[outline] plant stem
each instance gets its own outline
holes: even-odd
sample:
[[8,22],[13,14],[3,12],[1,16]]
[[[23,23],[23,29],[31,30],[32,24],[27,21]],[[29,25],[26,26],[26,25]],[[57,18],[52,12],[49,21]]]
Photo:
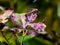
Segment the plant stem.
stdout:
[[22,33],[23,38],[22,43],[21,41],[20,45],[23,45],[24,35],[24,29],[23,31],[23,35]]
[[23,45],[21,41],[20,45]]

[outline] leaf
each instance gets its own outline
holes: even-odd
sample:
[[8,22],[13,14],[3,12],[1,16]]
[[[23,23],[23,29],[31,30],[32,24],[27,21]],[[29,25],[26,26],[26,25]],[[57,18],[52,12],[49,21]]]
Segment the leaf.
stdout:
[[29,40],[24,42],[24,45],[46,45],[44,44],[41,42],[40,42],[34,38],[33,38]]
[[6,41],[1,32],[0,33],[0,41],[3,42],[3,41],[6,42]]
[[26,35],[24,38],[24,41],[26,41],[34,37],[30,35]]
[[21,43],[23,41],[23,37],[21,36],[18,37],[18,42]]
[[18,37],[18,42],[21,43],[22,41],[26,41],[34,37],[30,35],[26,35],[25,37],[21,36]]
[[6,32],[3,32],[4,37],[8,44],[11,45],[16,45],[16,40],[15,42],[16,39],[13,33],[8,31],[4,31]]

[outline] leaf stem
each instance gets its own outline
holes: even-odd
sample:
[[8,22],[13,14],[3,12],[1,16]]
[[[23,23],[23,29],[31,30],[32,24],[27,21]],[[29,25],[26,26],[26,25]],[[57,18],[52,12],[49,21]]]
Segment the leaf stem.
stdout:
[[28,30],[27,29],[25,33],[23,29],[23,35],[22,33],[23,38],[22,43],[21,41],[20,45],[23,45],[24,40],[24,36],[27,34]]

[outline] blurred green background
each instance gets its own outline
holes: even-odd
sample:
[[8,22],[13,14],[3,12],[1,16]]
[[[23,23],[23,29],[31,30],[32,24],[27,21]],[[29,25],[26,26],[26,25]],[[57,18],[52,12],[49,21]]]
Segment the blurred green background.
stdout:
[[[38,16],[35,22],[41,22],[46,16],[46,22],[45,23],[47,27],[46,27],[45,31],[46,31],[55,38],[56,38],[52,33],[51,31],[53,30],[56,31],[56,34],[57,32],[60,37],[60,0],[0,0],[0,6],[2,6],[8,9],[13,9],[15,12],[20,13],[25,13],[28,9],[33,8],[37,8],[39,11]],[[26,41],[30,44],[29,45],[55,45],[57,43],[53,44],[52,43],[52,42],[46,40],[39,37],[36,37],[32,39],[28,41]],[[57,41],[59,45],[60,41],[60,38],[57,38],[58,41]],[[29,44],[25,43],[25,45],[27,45]],[[35,1],[35,2],[34,3],[34,1]],[[1,39],[1,38],[0,37],[0,39]]]

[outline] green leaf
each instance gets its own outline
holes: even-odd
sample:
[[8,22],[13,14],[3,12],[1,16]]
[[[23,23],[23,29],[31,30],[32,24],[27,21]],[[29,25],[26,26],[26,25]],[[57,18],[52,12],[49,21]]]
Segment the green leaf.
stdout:
[[24,41],[26,41],[34,37],[30,35],[26,35],[24,38]]
[[0,41],[2,42],[6,42],[6,41],[1,32],[0,33]]
[[21,36],[18,37],[18,42],[21,43],[23,41],[23,37]]
[[21,36],[18,37],[18,42],[21,43],[22,41],[26,41],[32,38],[34,38],[30,35],[26,35],[25,37]]
[[16,39],[13,33],[8,31],[4,31],[6,32],[3,32],[4,37],[8,44],[11,45],[16,45],[16,40],[15,42]]
[[46,45],[44,44],[41,42],[40,42],[34,38],[33,38],[29,40],[24,42],[24,45]]

